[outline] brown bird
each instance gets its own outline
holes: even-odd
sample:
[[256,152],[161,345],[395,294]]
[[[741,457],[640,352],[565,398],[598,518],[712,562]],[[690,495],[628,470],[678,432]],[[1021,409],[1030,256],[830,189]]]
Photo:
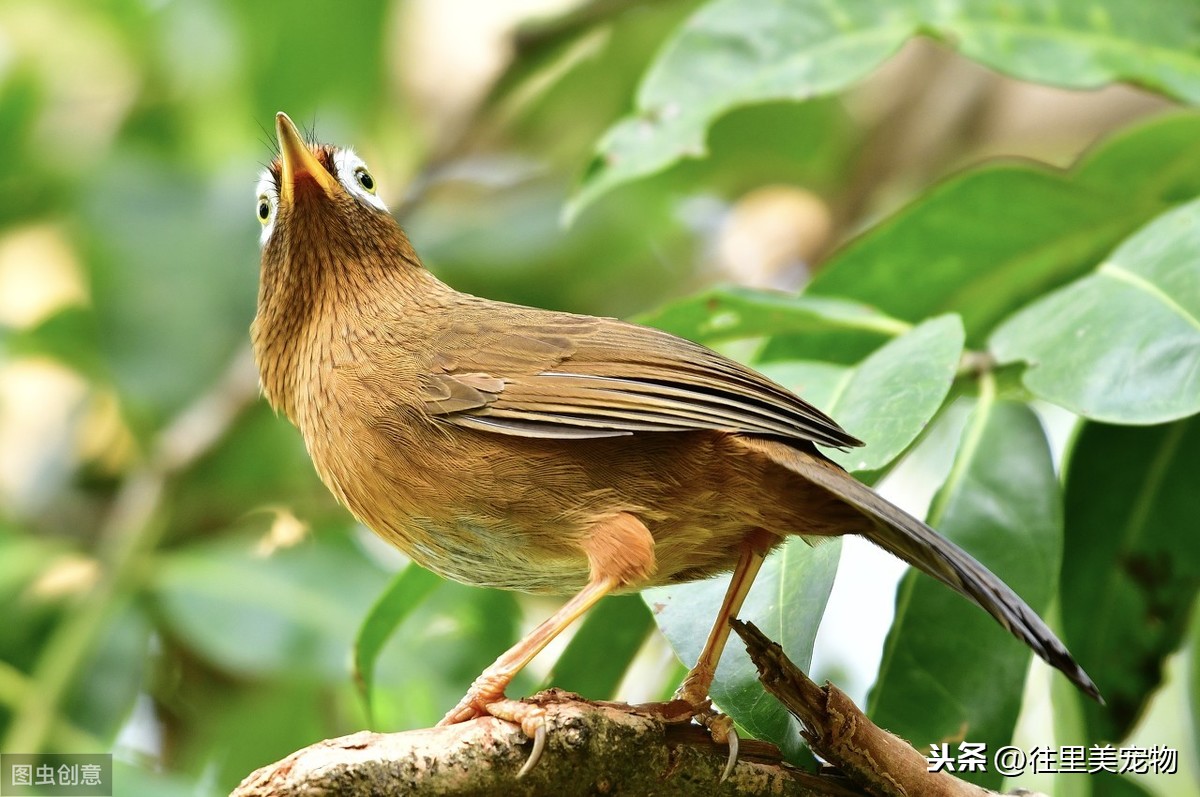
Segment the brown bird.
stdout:
[[463,583],[540,593],[574,594],[567,604],[480,674],[443,725],[489,714],[519,722],[536,743],[529,767],[546,741],[541,709],[504,698],[505,686],[545,645],[604,595],[734,572],[728,593],[699,658],[679,694],[703,715],[714,672],[735,617],[766,554],[789,536],[861,535],[972,600],[1090,696],[1099,699],[1096,687],[1042,620],[1007,586],[961,549],[861,484],[816,448],[862,445],[823,413],[754,371],[697,344],[657,330],[615,320],[505,304],[456,292],[425,270],[404,233],[377,196],[375,180],[352,150],[307,144],[282,112],[275,120],[281,155],[265,171],[258,189],[257,214],[263,225],[260,292],[251,335],[264,393],[301,431],[321,480],[358,519],[428,569]]

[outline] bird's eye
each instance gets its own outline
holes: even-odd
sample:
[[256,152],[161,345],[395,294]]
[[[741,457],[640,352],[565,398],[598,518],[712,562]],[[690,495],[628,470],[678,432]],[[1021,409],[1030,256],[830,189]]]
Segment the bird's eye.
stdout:
[[271,207],[267,195],[260,195],[258,198],[256,214],[262,224],[266,225],[269,220],[271,213]]
[[370,194],[374,194],[376,189],[376,184],[373,178],[365,168],[359,167],[354,172],[356,180],[361,187]]

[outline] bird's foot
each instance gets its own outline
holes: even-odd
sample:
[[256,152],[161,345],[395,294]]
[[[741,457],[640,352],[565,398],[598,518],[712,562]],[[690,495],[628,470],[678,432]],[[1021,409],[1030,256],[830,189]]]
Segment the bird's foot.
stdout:
[[728,748],[727,762],[720,778],[722,783],[729,778],[737,764],[740,742],[733,719],[728,716],[717,711],[706,700],[706,706],[695,714],[694,719],[708,729],[711,737],[716,744],[725,744]]
[[501,684],[486,673],[476,680],[459,703],[438,723],[439,727],[465,722],[478,717],[491,716],[519,725],[528,738],[533,739],[533,748],[527,760],[517,774],[518,779],[531,771],[541,758],[546,746],[548,735],[545,719],[545,709],[539,706],[507,698],[503,692],[507,682]]
[[646,704],[636,707],[639,712],[647,712],[668,723],[683,723],[694,721],[705,727],[716,744],[728,746],[728,757],[720,779],[723,783],[732,773],[738,760],[740,741],[733,720],[728,716],[716,710],[706,695],[697,699],[684,685],[668,703]]
[[709,730],[710,735],[715,743],[728,745],[728,753],[727,762],[720,781],[725,781],[732,773],[737,762],[739,749],[739,739],[732,719],[714,709],[707,693],[713,679],[713,671],[699,663],[688,675],[676,693],[675,698],[684,701],[692,707],[694,719]]

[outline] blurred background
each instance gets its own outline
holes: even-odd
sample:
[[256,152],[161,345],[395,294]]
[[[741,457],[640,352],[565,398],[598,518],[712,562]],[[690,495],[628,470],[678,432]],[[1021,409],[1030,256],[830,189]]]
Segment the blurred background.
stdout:
[[[0,5],[0,601],[0,751],[114,751],[120,794],[221,794],[252,770],[309,743],[368,726],[349,666],[357,627],[404,561],[352,521],[316,479],[297,433],[260,401],[247,338],[257,290],[258,238],[253,186],[273,151],[272,115],[283,109],[321,140],[357,148],[430,269],[461,290],[499,299],[596,314],[632,316],[717,282],[797,288],[833,247],[941,177],[986,158],[1009,155],[1065,166],[1109,131],[1170,107],[1162,98],[1127,87],[1075,93],[1006,79],[931,42],[915,41],[864,82],[839,97],[739,108],[711,130],[708,155],[615,190],[564,227],[563,205],[590,164],[598,137],[631,108],[639,79],[668,34],[700,4],[694,0],[637,3],[620,0],[366,0],[345,4],[182,0],[8,0]],[[437,720],[483,667],[555,603],[443,583],[404,623],[379,658],[374,730],[423,727]],[[897,567],[848,546],[844,577],[879,596],[867,612],[840,581],[830,611],[852,619],[855,639],[818,641],[817,675],[833,673],[859,698],[868,689],[888,622]],[[672,692],[682,671],[646,616],[632,643],[640,652],[616,696],[639,701]],[[1189,745],[1166,719],[1152,714],[1146,743]],[[891,486],[889,494],[920,512],[920,485]],[[515,692],[536,689],[549,663],[528,673]]]

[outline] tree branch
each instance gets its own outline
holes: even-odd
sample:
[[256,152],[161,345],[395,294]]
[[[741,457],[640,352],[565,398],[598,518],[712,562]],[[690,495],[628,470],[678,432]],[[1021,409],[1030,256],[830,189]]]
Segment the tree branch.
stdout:
[[988,797],[998,794],[941,772],[929,773],[927,759],[907,742],[873,724],[847,696],[830,683],[819,687],[785,657],[781,649],[753,625],[734,620],[732,626],[745,642],[764,686],[804,724],[803,734],[814,752],[834,766],[816,776],[787,765],[773,744],[745,739],[732,777],[720,782],[728,750],[712,741],[706,730],[692,723],[689,706],[681,701],[637,706],[590,701],[555,688],[527,699],[545,708],[550,740],[540,762],[522,779],[515,776],[529,755],[531,742],[516,725],[489,717],[451,726],[388,734],[362,732],[313,744],[249,775],[230,797],[280,797],[336,794],[352,797],[422,794],[488,795],[493,794],[529,795],[575,793],[585,783],[595,793],[772,796],[779,797],[910,797]]
[[231,797],[287,797],[291,795],[339,794],[348,797],[426,793],[466,795],[523,795],[576,793],[582,783],[597,793],[696,795],[774,795],[778,797],[854,797],[863,793],[840,785],[839,780],[807,774],[782,762],[778,750],[770,744],[745,739],[735,772],[723,784],[719,780],[728,750],[713,743],[704,729],[690,723],[682,702],[640,707],[609,703],[593,703],[559,690],[549,690],[529,699],[546,707],[549,736],[546,752],[530,773],[518,780],[516,774],[528,756],[532,744],[516,726],[497,719],[483,718],[452,726],[388,734],[362,732],[312,745],[253,773],[232,793]]
[[863,788],[867,794],[883,797],[906,797],[911,794],[931,797],[986,797],[997,793],[958,779],[944,772],[928,772],[928,760],[906,741],[878,727],[837,687],[828,682],[820,688],[785,656],[780,646],[769,639],[754,625],[734,619],[730,623],[746,645],[749,656],[759,670],[759,678],[765,689],[775,696],[804,726],[802,734],[814,752],[840,769],[845,776]]

